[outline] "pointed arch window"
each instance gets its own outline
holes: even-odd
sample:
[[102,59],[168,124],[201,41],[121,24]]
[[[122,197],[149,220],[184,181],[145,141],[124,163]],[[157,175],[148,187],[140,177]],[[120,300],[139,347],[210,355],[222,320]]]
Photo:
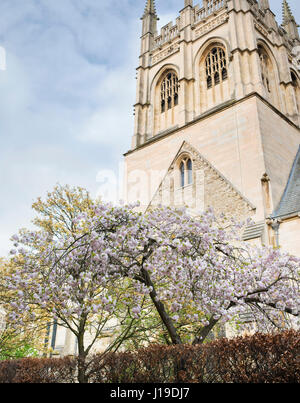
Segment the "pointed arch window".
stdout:
[[206,72],[206,76],[207,88],[209,89],[225,81],[228,77],[227,62],[225,50],[220,46],[214,46],[208,54],[205,61]]
[[161,113],[165,113],[166,111],[171,109],[178,105],[179,95],[178,97],[179,84],[177,74],[173,71],[171,71],[166,74],[161,84]]
[[193,183],[193,164],[191,159],[187,156],[181,160],[181,161],[179,165],[180,177],[180,187],[182,187],[182,188]]
[[269,93],[271,92],[270,79],[270,63],[269,58],[266,52],[262,46],[258,46],[258,50],[260,61],[261,71],[262,81],[264,86]]

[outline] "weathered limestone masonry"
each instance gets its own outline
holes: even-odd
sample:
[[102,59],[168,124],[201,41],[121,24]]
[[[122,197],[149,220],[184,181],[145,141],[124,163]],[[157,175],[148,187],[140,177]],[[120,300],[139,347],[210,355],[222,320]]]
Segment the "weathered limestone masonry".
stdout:
[[300,41],[297,24],[286,0],[282,1],[283,21],[280,27],[276,21],[268,0],[203,0],[202,6],[194,5],[192,0],[185,0],[177,19],[157,31],[157,16],[154,0],[147,0],[142,20],[141,52],[137,72],[137,88],[135,110],[135,125],[131,150],[125,154],[126,168],[125,188],[127,201],[141,200],[143,210],[154,204],[187,205],[193,215],[211,206],[217,211],[243,218],[251,216],[257,225],[247,229],[244,239],[276,245],[300,256],[300,191],[293,194],[293,209],[297,210],[292,224],[275,214],[291,179],[291,169],[295,164],[300,141],[300,74]]
[[[185,205],[190,209],[191,213],[199,211],[203,211],[211,206],[217,214],[223,213],[229,216],[244,218],[248,217],[251,212],[256,208],[219,172],[202,156],[192,147],[184,142],[172,165],[151,202],[151,206],[160,205],[180,206]],[[183,156],[185,153],[187,157],[192,157],[193,168],[191,184],[181,187],[176,186],[176,182],[181,181],[178,177],[179,168],[176,163],[179,155]]]

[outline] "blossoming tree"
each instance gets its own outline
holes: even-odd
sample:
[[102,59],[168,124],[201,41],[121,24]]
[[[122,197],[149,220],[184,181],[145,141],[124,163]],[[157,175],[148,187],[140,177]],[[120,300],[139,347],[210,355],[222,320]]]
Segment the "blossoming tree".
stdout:
[[[234,224],[228,226],[225,221],[219,222],[211,210],[194,219],[184,210],[174,210],[170,208],[158,208],[143,214],[136,211],[134,206],[115,206],[99,202],[94,202],[89,199],[87,208],[73,208],[72,199],[67,203],[69,214],[65,223],[68,230],[50,230],[65,217],[60,208],[58,215],[39,223],[40,231],[22,232],[14,237],[16,249],[12,251],[19,268],[18,273],[7,279],[8,287],[18,293],[18,301],[14,301],[14,320],[21,318],[24,310],[33,313],[36,308],[45,309],[73,332],[78,339],[79,353],[83,358],[90,352],[90,346],[84,346],[84,333],[87,325],[93,325],[98,338],[113,315],[120,318],[125,313],[133,320],[145,316],[145,306],[151,316],[150,302],[172,344],[190,343],[195,344],[202,343],[217,324],[228,322],[238,314],[251,310],[257,314],[260,320],[278,326],[282,323],[283,316],[299,317],[300,308],[299,277],[300,260],[277,249],[251,246],[239,241],[240,225]],[[130,326],[125,332],[130,337]],[[55,211],[57,203],[53,205]]]
[[[27,322],[27,327],[20,324],[13,323],[7,318],[11,315],[14,315],[14,307],[9,303],[15,296],[6,287],[4,288],[0,287],[0,361],[2,360],[32,356],[36,355],[38,351],[43,349],[43,341],[42,337],[43,331],[39,331],[44,327],[40,317],[39,322],[31,323],[31,321]],[[15,267],[12,262],[0,258],[0,284],[2,279],[13,274]],[[23,323],[27,321],[27,317],[26,312],[24,312],[23,319]],[[6,310],[2,309],[4,304],[6,304]]]
[[[30,327],[42,323],[46,326],[56,323],[70,330],[77,338],[79,361],[79,379],[82,383],[86,378],[86,358],[97,341],[106,339],[106,348],[104,353],[117,350],[123,341],[131,335],[131,329],[135,318],[128,316],[127,307],[122,302],[123,296],[129,285],[118,277],[106,274],[107,261],[97,253],[104,244],[92,228],[96,219],[95,215],[101,213],[101,204],[92,201],[88,193],[82,189],[57,186],[54,191],[49,193],[46,201],[39,200],[32,206],[39,216],[33,221],[39,230],[34,231],[22,230],[12,237],[14,248],[11,252],[11,270],[6,276],[0,276],[0,295],[9,295],[9,298],[1,298],[9,323],[19,327]],[[104,231],[114,231],[114,227],[122,227],[127,213],[121,209],[111,214],[111,227],[107,227]]]

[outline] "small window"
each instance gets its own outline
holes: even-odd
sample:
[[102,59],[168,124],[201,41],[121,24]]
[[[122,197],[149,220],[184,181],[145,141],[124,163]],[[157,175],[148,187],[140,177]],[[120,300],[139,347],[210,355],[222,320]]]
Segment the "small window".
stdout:
[[193,183],[193,166],[192,161],[191,159],[186,157],[181,162],[179,167],[180,171],[180,185],[182,188]]

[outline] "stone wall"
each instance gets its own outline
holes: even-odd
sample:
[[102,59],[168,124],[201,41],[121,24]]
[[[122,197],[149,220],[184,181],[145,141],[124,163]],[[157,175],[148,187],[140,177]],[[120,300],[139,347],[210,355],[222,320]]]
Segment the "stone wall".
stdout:
[[[212,207],[217,215],[224,214],[229,217],[234,217],[242,220],[250,216],[255,213],[255,209],[253,205],[243,197],[239,191],[199,153],[191,146],[185,142],[181,148],[177,157],[170,167],[166,176],[162,182],[151,203],[151,206],[160,205],[179,207],[185,206],[194,214],[200,213]],[[187,155],[191,158],[193,166],[193,183],[183,187],[181,186],[178,160],[181,161],[181,155]]]
[[261,185],[261,178],[266,171],[263,153],[257,107],[257,97],[253,95],[233,104],[226,105],[218,110],[214,110],[196,121],[180,129],[176,129],[168,134],[153,139],[138,149],[126,154],[125,158],[126,170],[125,185],[126,193],[123,198],[130,202],[141,200],[142,209],[147,209],[162,181],[181,148],[184,141],[191,145],[196,150],[240,192],[256,209],[256,219],[259,221],[265,218],[265,210]]
[[282,251],[289,253],[296,256],[300,257],[300,216],[285,220],[281,224],[279,228],[279,243],[281,247]]

